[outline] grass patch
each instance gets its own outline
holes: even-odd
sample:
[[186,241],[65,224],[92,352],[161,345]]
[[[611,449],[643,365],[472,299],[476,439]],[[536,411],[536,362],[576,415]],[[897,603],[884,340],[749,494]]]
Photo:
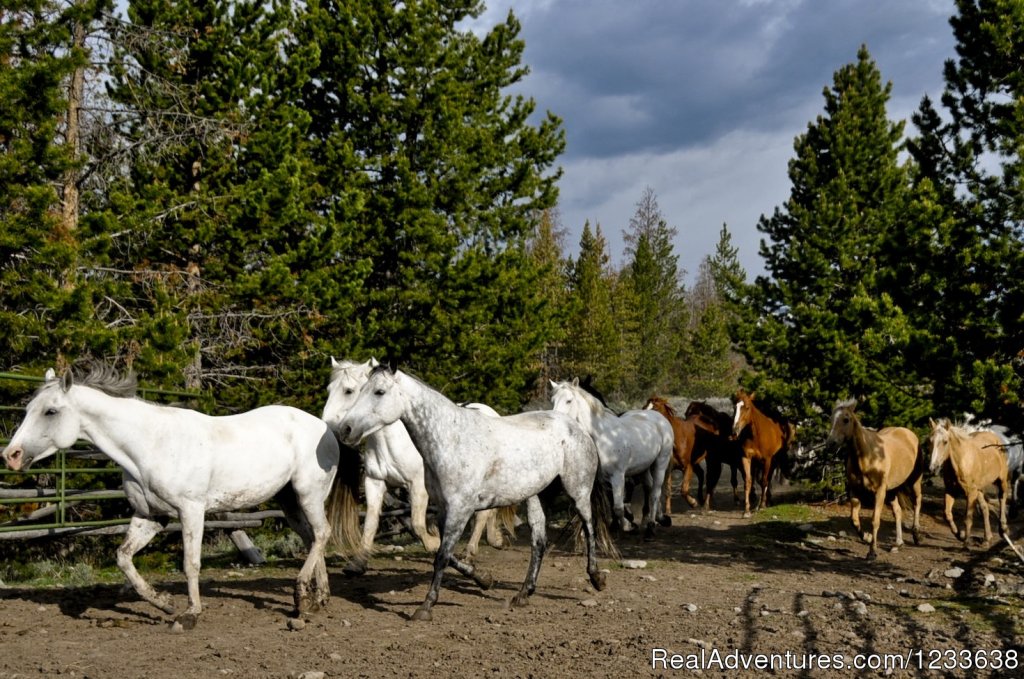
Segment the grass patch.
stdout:
[[785,522],[802,524],[828,520],[832,517],[821,508],[801,503],[788,503],[768,507],[755,513],[752,521],[756,523],[769,522]]

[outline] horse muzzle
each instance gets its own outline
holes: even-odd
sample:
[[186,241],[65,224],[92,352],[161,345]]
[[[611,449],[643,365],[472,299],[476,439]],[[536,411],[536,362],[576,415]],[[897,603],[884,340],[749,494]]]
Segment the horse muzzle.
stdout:
[[21,446],[8,446],[3,452],[3,458],[7,467],[13,471],[19,471],[27,467],[32,462],[31,458],[26,456],[24,450]]

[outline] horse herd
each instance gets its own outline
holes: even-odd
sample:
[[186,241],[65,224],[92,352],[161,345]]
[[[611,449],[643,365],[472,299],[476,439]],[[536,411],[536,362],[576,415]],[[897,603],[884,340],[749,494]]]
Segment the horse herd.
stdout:
[[[139,596],[174,618],[175,629],[192,629],[202,610],[198,582],[204,515],[250,507],[274,498],[309,550],[294,591],[296,614],[314,611],[328,603],[329,591],[325,552],[332,537],[352,555],[343,570],[352,576],[366,571],[387,486],[407,489],[415,534],[434,555],[431,587],[412,619],[429,620],[448,566],[487,589],[494,583],[471,560],[484,529],[496,547],[515,518],[515,508],[524,503],[531,534],[531,556],[525,579],[510,604],[524,606],[534,591],[547,543],[545,514],[560,491],[571,499],[584,549],[587,576],[596,591],[606,588],[606,574],[598,568],[597,552],[617,557],[612,533],[637,531],[629,509],[630,481],[642,483],[645,501],[639,527],[650,540],[657,524],[668,525],[671,466],[682,469],[681,496],[692,506],[710,507],[723,464],[730,465],[735,499],[738,473],[744,477],[744,516],[750,516],[754,477],[762,487],[758,507],[769,504],[771,475],[789,456],[794,430],[784,419],[759,409],[752,394],[738,392],[733,417],[695,401],[680,418],[666,399],[654,396],[640,409],[615,414],[587,381],[551,382],[551,410],[536,410],[503,417],[483,404],[456,404],[414,376],[374,362],[333,361],[327,399],[321,418],[287,406],[267,406],[237,415],[213,417],[191,410],[153,404],[135,397],[135,380],[99,363],[86,372],[67,371],[59,378],[51,369],[27,406],[24,419],[2,454],[9,469],[20,470],[84,438],[123,468],[125,493],[134,513],[116,559]],[[845,453],[853,523],[860,533],[860,502],[873,507],[871,531],[862,533],[874,558],[882,507],[889,502],[896,521],[896,545],[902,544],[901,492],[909,495],[913,506],[912,535],[918,540],[924,458],[914,432],[897,426],[874,431],[861,425],[852,400],[835,405],[828,447]],[[1005,536],[1010,467],[1020,469],[1021,450],[1000,431],[933,422],[931,467],[946,483],[945,515],[955,535],[969,537],[974,506],[981,508],[987,540],[992,539],[984,488],[994,482],[999,493],[999,531]],[[158,534],[171,516],[181,521],[188,607],[179,614],[166,594],[158,594],[133,566],[133,556]],[[359,477],[344,453],[359,445],[367,510],[361,534],[358,525],[357,486]],[[963,530],[958,529],[952,517],[953,496],[961,489],[969,502]],[[472,518],[476,522],[466,557],[454,553],[457,542]],[[428,531],[426,518],[428,499],[437,509],[438,535]],[[698,478],[698,499],[689,496],[692,474]]]

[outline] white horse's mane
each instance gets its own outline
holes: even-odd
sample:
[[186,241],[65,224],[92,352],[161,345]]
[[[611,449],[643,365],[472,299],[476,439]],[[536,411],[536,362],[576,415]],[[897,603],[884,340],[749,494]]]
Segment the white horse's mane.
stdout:
[[[78,366],[71,367],[72,378],[76,385],[94,388],[113,397],[132,398],[137,395],[137,379],[134,373],[130,372],[122,374],[108,364],[96,361],[90,361]],[[44,383],[37,391],[38,393],[46,389],[55,387],[60,380],[51,380]]]

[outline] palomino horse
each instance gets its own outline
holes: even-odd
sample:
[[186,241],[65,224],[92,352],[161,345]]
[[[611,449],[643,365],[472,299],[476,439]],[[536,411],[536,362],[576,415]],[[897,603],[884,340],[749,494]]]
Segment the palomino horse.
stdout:
[[326,605],[330,594],[324,552],[332,530],[324,509],[334,483],[340,454],[337,440],[322,420],[295,408],[271,405],[238,415],[212,417],[192,410],[157,405],[134,397],[136,380],[119,376],[107,366],[97,365],[85,377],[74,377],[69,370],[58,380],[52,370],[27,406],[25,418],[2,455],[9,468],[19,470],[74,444],[80,438],[92,443],[123,469],[125,494],[135,513],[117,555],[118,565],[141,597],[169,615],[176,614],[168,594],[158,595],[135,569],[132,557],[160,532],[167,516],[177,516],[181,524],[189,606],[174,622],[185,630],[194,627],[202,610],[198,581],[205,514],[255,506],[276,496],[290,523],[308,545],[309,553],[296,581],[295,604],[299,613]]
[[705,432],[711,436],[697,435],[697,445],[706,448],[705,464],[707,469],[707,490],[703,503],[705,509],[711,509],[714,504],[713,498],[715,489],[720,478],[722,465],[729,465],[731,472],[731,484],[733,491],[734,504],[739,504],[740,498],[738,487],[738,472],[742,471],[742,463],[744,452],[740,442],[732,438],[732,417],[701,401],[693,401],[688,405],[685,415],[687,421],[692,421],[697,429]]
[[533,411],[505,417],[493,417],[459,406],[424,383],[400,371],[380,365],[373,370],[348,413],[336,427],[345,442],[354,445],[387,425],[401,420],[424,461],[427,490],[438,505],[441,543],[435,556],[432,583],[424,601],[412,617],[416,620],[430,620],[447,565],[487,588],[494,581],[478,574],[472,565],[454,557],[455,544],[473,513],[481,509],[508,506],[526,501],[531,534],[531,558],[525,581],[510,603],[514,606],[524,606],[534,591],[543,555],[547,548],[545,515],[540,494],[557,481],[570,496],[580,517],[586,548],[587,572],[594,589],[605,589],[607,577],[597,568],[597,532],[608,550],[615,550],[607,535],[608,510],[601,491],[600,458],[592,438],[569,417],[550,411]]
[[631,410],[616,416],[595,396],[580,386],[578,377],[571,382],[551,382],[553,410],[568,415],[583,427],[595,440],[600,457],[602,472],[611,484],[613,498],[612,505],[617,524],[624,531],[631,531],[634,527],[624,512],[625,482],[627,477],[640,476],[645,490],[644,516],[642,521],[647,539],[653,536],[655,520],[664,525],[671,522],[665,514],[661,501],[662,488],[673,450],[674,438],[672,427],[664,417],[650,410]]
[[[401,422],[396,422],[368,436],[361,453],[364,470],[364,491],[366,499],[366,513],[359,548],[342,569],[345,573],[353,576],[365,573],[369,557],[372,553],[385,493],[388,486],[406,488],[409,498],[413,531],[429,552],[436,552],[441,540],[428,531],[426,521],[429,497],[425,484],[423,460]],[[362,364],[347,360],[339,362],[332,357],[332,372],[322,418],[334,429],[354,403],[363,384],[368,380],[371,370],[379,364],[374,358]],[[498,509],[478,512],[467,551],[470,556],[474,555],[483,532],[487,530],[489,543],[495,547],[505,546],[501,531],[498,525]],[[346,522],[358,520],[358,508],[354,500],[339,508]],[[497,418],[498,413],[484,404],[466,405]],[[511,520],[515,510],[500,515],[506,529],[512,533]]]
[[[1007,500],[1010,493],[1007,458],[1003,451],[1003,439],[996,433],[986,429],[968,430],[953,424],[947,419],[941,419],[937,422],[932,420],[930,470],[933,474],[941,471],[945,486],[945,518],[954,535],[967,544],[971,533],[975,505],[980,502],[980,509],[983,515],[986,546],[991,543],[992,534],[989,517],[989,507],[984,494],[984,488],[992,483],[996,486],[999,500],[999,532],[1001,537],[1007,534]],[[961,488],[967,503],[963,532],[958,531],[952,512],[955,494]]]
[[[679,418],[675,410],[664,397],[651,396],[643,408],[653,410],[665,417],[673,429],[674,439],[671,464],[665,472],[663,490],[665,513],[670,512],[672,466],[682,469],[683,475],[680,487],[680,494],[690,507],[697,507],[704,499],[704,470],[698,465],[703,459],[706,451],[703,447],[698,450],[696,446],[697,428],[692,421]],[[696,475],[698,482],[698,500],[691,497],[689,493],[692,477]]]
[[752,486],[752,464],[756,462],[761,465],[761,476],[760,481],[762,490],[758,508],[766,507],[770,499],[770,485],[773,468],[773,458],[788,447],[792,434],[791,428],[787,422],[775,420],[764,413],[754,404],[755,393],[748,394],[741,388],[736,395],[736,404],[732,430],[734,438],[740,441],[744,454],[741,461],[745,480],[744,503],[744,517],[751,516],[750,497]]
[[[863,427],[855,411],[856,401],[852,399],[837,403],[832,414],[831,429],[826,445],[831,450],[841,449],[846,457],[847,485],[851,506],[851,520],[854,527],[869,544],[868,559],[877,558],[877,542],[882,510],[888,500],[894,516],[896,532],[896,546],[902,546],[902,514],[898,493],[909,492],[914,505],[912,529],[915,544],[920,542],[920,512],[922,501],[923,456],[918,448],[918,438],[911,430],[901,427],[887,427],[877,431]],[[861,533],[860,520],[861,501],[871,502],[873,507],[871,533]]]

